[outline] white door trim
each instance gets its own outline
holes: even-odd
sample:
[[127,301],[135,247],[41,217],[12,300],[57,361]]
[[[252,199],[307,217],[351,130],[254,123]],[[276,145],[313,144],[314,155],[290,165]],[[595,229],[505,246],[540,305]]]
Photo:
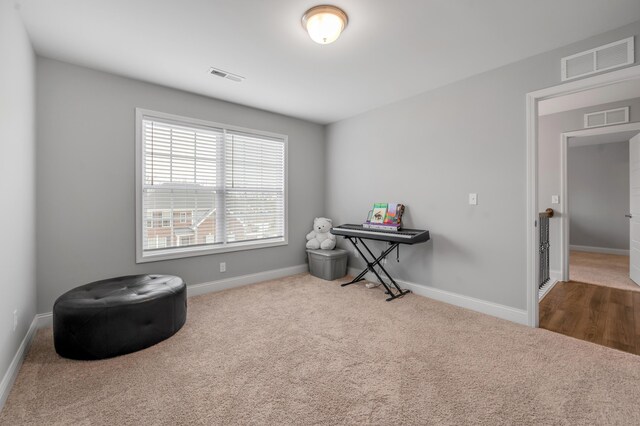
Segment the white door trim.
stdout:
[[562,273],[562,281],[569,281],[569,254],[570,250],[569,237],[570,227],[569,223],[568,192],[568,186],[567,165],[568,159],[567,155],[569,138],[588,136],[594,136],[622,132],[640,130],[640,122],[608,126],[607,127],[591,128],[567,132],[561,134],[561,183],[560,200],[561,204],[560,225],[560,269]]
[[538,142],[538,102],[549,99],[604,86],[623,81],[640,78],[640,65],[638,65],[566,83],[556,86],[532,92],[526,94],[527,162],[527,194],[526,233],[527,295],[526,293],[528,324],[533,327],[538,327],[538,268],[539,264],[538,251],[539,238],[537,225],[538,215],[538,174],[537,170],[538,164],[537,150]]

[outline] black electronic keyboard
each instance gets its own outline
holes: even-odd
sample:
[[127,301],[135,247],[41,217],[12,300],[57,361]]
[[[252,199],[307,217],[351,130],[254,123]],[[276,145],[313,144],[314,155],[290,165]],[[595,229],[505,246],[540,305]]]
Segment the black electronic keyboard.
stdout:
[[425,230],[411,229],[404,229],[397,231],[382,230],[366,228],[361,225],[349,224],[345,224],[331,229],[331,233],[335,235],[347,237],[359,237],[374,240],[404,244],[413,244],[425,242],[430,239],[429,231]]
[[[425,230],[411,229],[404,229],[397,231],[383,230],[367,228],[361,225],[349,224],[344,224],[331,229],[331,233],[338,236],[342,236],[350,241],[363,259],[366,261],[367,265],[360,274],[348,283],[342,284],[343,287],[364,280],[365,275],[369,272],[373,273],[385,289],[389,297],[385,300],[390,301],[403,296],[411,291],[401,289],[397,283],[389,274],[382,264],[382,262],[394,249],[398,250],[397,259],[399,263],[399,244],[406,244],[410,245],[425,242],[430,239],[429,231]],[[390,245],[378,256],[375,255],[363,240],[373,240],[386,242]],[[386,283],[375,268],[377,266],[388,279],[390,283]],[[366,251],[361,250],[359,246],[360,244]]]

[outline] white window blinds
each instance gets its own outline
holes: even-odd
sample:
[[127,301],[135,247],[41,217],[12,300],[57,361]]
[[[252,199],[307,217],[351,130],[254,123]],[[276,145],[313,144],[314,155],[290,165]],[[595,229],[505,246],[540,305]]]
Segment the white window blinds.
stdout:
[[139,238],[138,259],[162,256],[175,257],[244,248],[276,242],[286,242],[285,182],[286,148],[286,137],[278,137],[251,131],[242,131],[221,125],[205,125],[201,122],[167,118],[164,114],[160,117],[149,114],[139,114],[140,139],[139,146],[141,173],[138,225]]
[[227,241],[244,241],[283,237],[284,230],[284,144],[277,140],[245,133],[227,131],[225,141],[225,185],[226,229]]

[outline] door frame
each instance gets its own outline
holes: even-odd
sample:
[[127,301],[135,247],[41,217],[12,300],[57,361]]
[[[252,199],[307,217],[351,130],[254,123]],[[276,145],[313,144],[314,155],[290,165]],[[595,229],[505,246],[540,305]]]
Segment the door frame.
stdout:
[[538,105],[540,101],[605,86],[624,81],[640,78],[640,64],[622,69],[586,78],[531,92],[526,94],[526,127],[527,139],[526,143],[527,191],[526,219],[525,223],[526,241],[526,275],[527,324],[532,327],[538,327],[539,321],[538,290],[537,286],[539,273],[539,258],[538,253],[539,239],[537,223],[538,219],[538,141]]
[[560,200],[561,210],[559,231],[560,229],[560,263],[561,277],[562,281],[569,281],[570,231],[570,217],[568,203],[568,154],[568,143],[570,138],[589,136],[595,136],[628,131],[638,131],[640,134],[640,122],[629,123],[565,132],[561,134],[561,175],[560,173],[561,181]]

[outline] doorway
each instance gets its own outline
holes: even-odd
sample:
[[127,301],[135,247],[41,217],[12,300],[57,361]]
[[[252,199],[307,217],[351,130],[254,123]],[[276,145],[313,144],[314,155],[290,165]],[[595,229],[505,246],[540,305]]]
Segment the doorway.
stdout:
[[566,102],[573,102],[580,101],[580,98],[592,98],[588,91],[596,89],[601,89],[600,93],[605,96],[614,91],[608,89],[619,83],[640,84],[640,65],[627,68],[596,76],[529,93],[526,97],[527,121],[527,218],[526,222],[527,250],[527,302],[528,324],[534,327],[539,327],[539,318],[538,293],[540,280],[540,238],[538,226],[539,213],[542,206],[539,202],[538,188],[539,184],[538,158],[538,112],[542,102],[554,99],[562,99]]
[[[541,115],[537,121],[537,155],[536,210],[554,209],[548,224],[549,234],[545,264],[550,268],[551,286],[538,306],[539,326],[549,330],[640,355],[640,337],[635,334],[636,324],[640,324],[640,287],[632,281],[632,277],[640,281],[640,225],[640,78],[629,79],[553,98],[551,103],[562,110],[548,112],[550,103],[540,102]],[[621,119],[624,124],[603,123],[599,126],[588,126],[588,116],[622,106],[626,113]],[[617,93],[618,99],[611,99],[608,93]],[[633,218],[633,209],[637,211],[637,226]],[[638,273],[634,275],[634,267],[637,263]]]
[[609,133],[590,136],[571,137],[567,139],[567,178],[566,183],[568,208],[564,227],[569,234],[565,241],[568,247],[563,247],[562,255],[568,255],[568,261],[564,262],[568,270],[563,273],[572,281],[581,282],[628,290],[640,290],[640,286],[631,279],[630,248],[630,233],[632,229],[630,210],[630,147],[631,141],[640,131],[640,123],[636,123],[628,127],[635,127],[634,131],[623,131],[616,129],[620,126],[612,126]]
[[[632,140],[640,133],[640,122],[567,132],[561,134],[561,189],[560,194],[562,214],[559,219],[559,231],[561,235],[558,253],[562,270],[560,276],[561,282],[574,281],[631,290],[640,290],[640,286],[631,279],[630,248],[632,225],[630,221],[630,201],[632,197],[630,177],[633,171],[630,161]],[[640,98],[627,101],[640,109]]]

